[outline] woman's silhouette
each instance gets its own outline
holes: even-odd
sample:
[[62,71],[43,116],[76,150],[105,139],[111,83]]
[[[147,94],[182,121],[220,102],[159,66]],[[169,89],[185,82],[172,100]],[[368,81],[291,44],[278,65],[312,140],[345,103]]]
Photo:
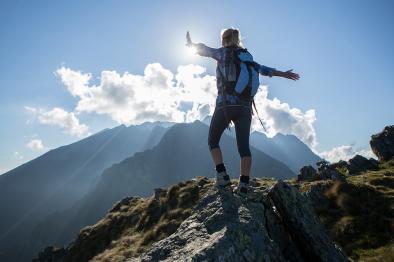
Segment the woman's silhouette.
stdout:
[[[249,184],[249,176],[252,160],[249,145],[249,140],[252,112],[252,101],[246,97],[234,92],[236,80],[242,75],[240,65],[234,62],[234,54],[240,54],[236,51],[244,50],[240,41],[240,32],[236,29],[231,28],[222,31],[221,36],[222,47],[218,48],[212,48],[200,43],[192,43],[189,32],[187,32],[187,46],[195,48],[198,55],[214,58],[217,62],[216,74],[218,94],[215,109],[211,121],[209,130],[208,141],[209,148],[214,162],[216,166],[216,186],[225,187],[231,185],[230,179],[223,162],[222,153],[219,145],[219,141],[222,134],[232,120],[235,125],[237,146],[240,157],[240,171],[239,182],[234,191],[243,195],[248,192]],[[253,62],[254,66],[260,74],[271,77],[278,76],[294,80],[299,80],[299,75],[292,72],[292,69],[284,72]],[[251,78],[251,75],[246,74],[246,78]]]

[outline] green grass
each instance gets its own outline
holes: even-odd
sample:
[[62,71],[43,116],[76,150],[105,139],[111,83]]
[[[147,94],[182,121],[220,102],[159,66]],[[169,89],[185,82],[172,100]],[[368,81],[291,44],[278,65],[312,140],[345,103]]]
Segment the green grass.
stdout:
[[[380,164],[379,170],[375,171],[367,171],[355,176],[346,176],[347,183],[335,182],[324,192],[325,196],[328,200],[328,206],[322,207],[315,207],[315,210],[320,219],[329,231],[332,238],[335,241],[343,248],[350,258],[356,261],[394,261],[393,243],[394,241],[394,160]],[[302,183],[300,186],[301,191],[306,190],[315,183],[326,183],[323,181],[318,182]]]
[[[328,189],[324,193],[329,205],[323,208],[315,207],[316,214],[329,231],[331,238],[341,246],[353,261],[393,261],[394,211],[394,160],[380,165],[380,170],[364,172],[356,176],[346,176],[347,183],[328,181],[318,181],[299,183],[294,179],[287,181],[304,191],[314,185],[324,183],[328,185]],[[84,228],[73,247],[69,250],[72,258],[94,261],[122,261],[128,258],[137,256],[148,250],[151,245],[175,232],[183,221],[192,214],[192,210],[198,201],[213,184],[213,180],[198,176],[196,179],[182,182],[172,186],[157,200],[153,197],[147,198],[134,198],[130,202],[120,206],[93,226]],[[257,178],[254,186],[266,188],[275,184],[276,180],[272,179]],[[238,180],[232,180],[233,184],[237,184]]]
[[71,243],[67,248],[67,253],[65,261],[124,261],[128,258],[137,256],[147,250],[151,244],[164,238],[175,232],[181,223],[192,214],[192,208],[197,204],[199,199],[205,194],[207,190],[213,186],[213,181],[203,177],[198,177],[195,179],[182,182],[170,187],[157,199],[153,196],[146,198],[136,197],[123,200],[113,206],[108,214],[94,225],[83,228],[80,232],[76,240]]

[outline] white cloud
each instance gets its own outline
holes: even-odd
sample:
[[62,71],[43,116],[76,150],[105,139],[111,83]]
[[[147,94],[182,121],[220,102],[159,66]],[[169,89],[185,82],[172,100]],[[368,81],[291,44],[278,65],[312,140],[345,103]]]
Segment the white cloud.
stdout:
[[330,150],[321,152],[320,156],[332,163],[338,162],[339,160],[343,160],[347,161],[351,158],[353,158],[356,154],[361,155],[369,159],[370,158],[375,158],[376,160],[376,157],[370,149],[367,149],[355,150],[353,145],[343,145],[334,148]]
[[32,150],[33,151],[40,151],[44,149],[44,144],[43,146],[42,140],[38,139],[33,139],[27,143],[26,146],[28,148]]
[[[268,98],[268,86],[261,86],[260,91],[256,95],[254,100],[259,113],[267,129],[267,136],[273,136],[277,133],[292,134],[298,137],[302,141],[312,148],[314,148],[317,144],[316,133],[313,125],[316,120],[315,110],[313,109],[303,112],[297,108],[292,108],[289,104],[282,102],[277,98],[271,99]],[[263,132],[263,129],[256,115],[253,120],[252,125],[252,129]]]
[[[114,71],[103,71],[100,78],[101,82],[96,86],[94,85],[88,86],[88,83],[91,78],[91,74],[86,74],[63,67],[57,70],[56,73],[61,79],[67,90],[74,96],[79,98],[76,110],[78,112],[94,112],[98,114],[107,114],[115,121],[119,123],[130,124],[138,124],[148,121],[162,120],[161,121],[187,122],[196,120],[202,114],[207,113],[206,106],[204,111],[199,110],[204,106],[208,104],[210,110],[213,106],[213,97],[215,93],[215,78],[207,75],[201,76],[206,71],[203,67],[192,65],[178,67],[176,75],[164,68],[158,62],[145,66],[144,75],[134,75],[127,72],[121,75]],[[192,109],[187,112],[180,110],[180,102],[190,101],[194,103]]]
[[[62,82],[71,95],[77,98],[76,112],[91,112],[108,115],[116,122],[127,124],[138,124],[148,121],[156,121],[191,122],[197,119],[202,120],[208,115],[212,115],[217,93],[215,76],[207,75],[204,67],[193,65],[179,66],[175,75],[158,63],[147,64],[143,75],[135,75],[127,72],[121,75],[114,71],[102,71],[99,85],[89,85],[92,75],[88,73],[84,73],[63,67],[56,71],[56,75],[60,77]],[[268,129],[268,135],[272,136],[279,132],[286,134],[294,134],[312,148],[316,146],[316,134],[313,125],[316,119],[314,109],[303,112],[299,109],[293,108],[277,99],[268,99],[268,90],[267,86],[261,86],[261,90],[257,93],[255,101],[259,111]],[[252,123],[252,130],[262,131],[262,127],[255,116]],[[182,112],[181,107],[182,102],[190,102],[192,105],[190,109]]]
[[87,135],[89,135],[89,126],[80,123],[74,112],[68,112],[62,108],[56,107],[48,111],[43,109],[25,106],[25,109],[33,113],[38,115],[38,119],[40,123],[49,125],[58,126],[64,129],[64,132],[73,136],[80,137]]

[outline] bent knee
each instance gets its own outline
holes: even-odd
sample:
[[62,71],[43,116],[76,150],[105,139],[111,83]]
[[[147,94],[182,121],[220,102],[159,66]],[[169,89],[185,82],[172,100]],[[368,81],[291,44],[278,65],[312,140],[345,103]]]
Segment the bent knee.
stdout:
[[208,140],[208,144],[209,150],[216,149],[214,148],[219,148],[219,142],[215,140],[209,139]]

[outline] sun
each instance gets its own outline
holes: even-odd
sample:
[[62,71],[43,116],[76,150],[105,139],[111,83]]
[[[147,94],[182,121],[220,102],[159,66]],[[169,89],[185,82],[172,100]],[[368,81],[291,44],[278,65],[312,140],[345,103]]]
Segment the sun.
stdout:
[[186,47],[187,50],[186,50],[189,55],[191,56],[196,55],[197,51],[198,50],[194,47]]

